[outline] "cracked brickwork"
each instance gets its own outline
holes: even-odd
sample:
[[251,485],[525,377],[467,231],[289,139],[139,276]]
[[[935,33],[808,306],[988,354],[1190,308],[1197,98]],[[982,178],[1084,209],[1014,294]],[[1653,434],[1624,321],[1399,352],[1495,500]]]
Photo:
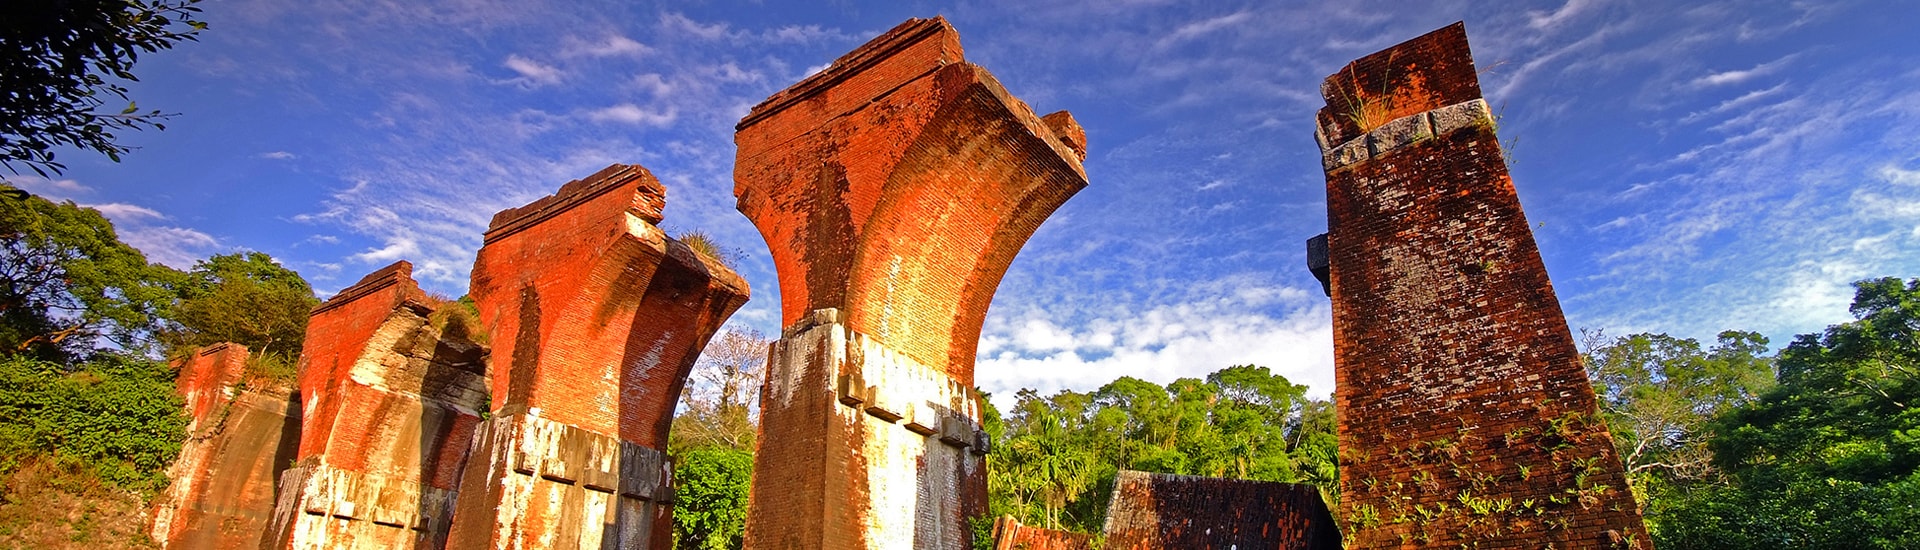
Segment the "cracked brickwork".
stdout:
[[189,434],[178,457],[167,472],[172,483],[156,501],[150,534],[162,547],[186,549],[255,549],[272,516],[276,497],[275,479],[293,458],[299,442],[300,410],[290,385],[247,375],[246,368],[249,351],[239,344],[224,343],[200,348],[183,360],[174,362],[177,389],[186,401]]
[[668,548],[671,543],[671,466],[663,454],[673,413],[690,368],[712,334],[749,297],[746,282],[727,268],[659,230],[666,189],[645,168],[617,163],[584,179],[567,183],[554,195],[494,215],[473,269],[471,293],[490,336],[492,418],[479,426],[461,483],[449,548]]
[[761,403],[762,419],[746,536],[748,548],[963,548],[970,542],[966,520],[985,513],[984,443],[973,385],[973,366],[981,323],[1000,279],[1023,243],[1054,210],[1085,185],[1085,131],[1064,111],[1042,118],[1010,94],[986,71],[965,61],[956,31],[942,18],[908,20],[757,106],[737,126],[736,194],[739,210],[754,222],[771,249],[781,286],[784,336],[773,348]]
[[427,298],[411,277],[411,263],[401,261],[370,274],[314,309],[304,344],[299,378],[305,414],[298,464],[282,474],[275,521],[265,540],[264,547],[302,549],[372,548],[441,548],[448,530],[457,480],[487,398],[483,349],[457,324],[445,330],[429,320],[437,307],[462,307]]
[[1105,548],[1119,550],[1147,550],[1201,548],[1269,548],[1310,550],[1339,549],[1339,535],[1333,519],[1317,489],[1311,485],[1151,473],[1123,470],[1117,474],[1104,528]]
[[1324,82],[1318,132],[1327,178],[1329,234],[1326,242],[1334,316],[1337,409],[1339,413],[1341,514],[1350,547],[1538,547],[1573,548],[1651,546],[1606,428],[1597,420],[1595,398],[1516,195],[1479,87],[1463,25],[1455,24],[1353,62]]

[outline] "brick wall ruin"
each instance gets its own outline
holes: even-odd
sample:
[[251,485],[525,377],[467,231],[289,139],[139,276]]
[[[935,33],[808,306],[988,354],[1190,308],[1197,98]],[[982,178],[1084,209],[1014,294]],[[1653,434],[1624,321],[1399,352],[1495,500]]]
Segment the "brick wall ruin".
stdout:
[[1327,181],[1329,232],[1325,243],[1334,313],[1336,401],[1339,416],[1341,509],[1351,547],[1646,547],[1649,541],[1605,427],[1597,420],[1595,399],[1504,163],[1461,24],[1456,24],[1352,62],[1321,86],[1326,105],[1316,117]]
[[1017,519],[1009,515],[995,519],[993,526],[993,550],[1091,550],[1094,539],[1093,535],[1024,525]]
[[402,260],[367,276],[314,309],[303,348],[299,380],[305,411],[298,464],[283,474],[275,521],[263,547],[305,549],[336,548],[441,548],[448,531],[458,476],[482,410],[487,408],[483,350],[461,326],[431,322],[437,307],[462,307],[427,298],[411,277],[412,264]]
[[835,61],[830,67],[761,102],[737,126],[736,194],[739,210],[755,223],[772,251],[782,293],[783,336],[773,349],[761,402],[762,417],[746,538],[748,548],[962,548],[969,543],[967,520],[985,514],[984,438],[973,383],[973,365],[981,324],[994,291],[1016,252],[1050,213],[1085,185],[1084,133],[1065,111],[1042,118],[1007,93],[986,70],[965,62],[956,32],[942,19],[911,19]]
[[464,473],[449,548],[666,548],[671,544],[672,471],[664,451],[672,415],[690,368],[709,338],[749,296],[745,281],[717,261],[671,238],[658,228],[666,189],[642,166],[615,164],[583,180],[570,181],[555,194],[494,216],[475,264],[470,293],[491,336],[491,394],[494,417],[480,426]]
[[272,516],[275,502],[275,479],[295,455],[299,440],[300,410],[290,385],[247,374],[248,348],[228,343],[204,347],[172,365],[177,372],[176,386],[186,403],[188,437],[167,473],[172,483],[156,501],[149,533],[162,547],[192,549],[255,549]]
[[1201,548],[1268,548],[1314,550],[1339,548],[1339,532],[1317,488],[1310,485],[1151,473],[1123,470],[1117,474],[1104,528],[1105,548],[1117,550],[1147,550]]

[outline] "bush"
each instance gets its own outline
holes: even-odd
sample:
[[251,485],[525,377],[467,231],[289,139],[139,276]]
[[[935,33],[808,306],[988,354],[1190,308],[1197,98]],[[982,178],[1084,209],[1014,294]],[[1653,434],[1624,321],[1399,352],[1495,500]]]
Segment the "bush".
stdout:
[[719,550],[741,548],[754,458],[750,452],[723,448],[706,447],[687,450],[676,459],[674,477],[677,483],[674,519],[675,547],[681,549]]
[[59,462],[75,462],[93,471],[100,479],[120,488],[153,494],[166,486],[165,468],[177,456],[185,436],[186,418],[166,367],[150,360],[104,356],[70,370],[57,364],[20,357],[0,359],[0,475],[8,474],[25,462],[43,455]]

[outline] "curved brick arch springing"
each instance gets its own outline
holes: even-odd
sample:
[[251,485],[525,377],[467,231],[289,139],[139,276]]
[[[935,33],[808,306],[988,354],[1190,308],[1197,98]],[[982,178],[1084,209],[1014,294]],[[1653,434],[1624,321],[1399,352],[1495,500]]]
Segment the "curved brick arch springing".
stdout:
[[782,289],[784,333],[771,352],[746,538],[749,548],[962,548],[968,543],[967,521],[985,512],[984,439],[972,380],[979,329],[998,283],[1021,246],[1048,216],[1087,183],[1083,166],[1085,135],[1064,111],[1040,118],[983,70],[964,61],[956,33],[943,19],[910,20],[835,61],[832,66],[759,104],[737,127],[736,193],[740,210],[756,224],[772,251]]

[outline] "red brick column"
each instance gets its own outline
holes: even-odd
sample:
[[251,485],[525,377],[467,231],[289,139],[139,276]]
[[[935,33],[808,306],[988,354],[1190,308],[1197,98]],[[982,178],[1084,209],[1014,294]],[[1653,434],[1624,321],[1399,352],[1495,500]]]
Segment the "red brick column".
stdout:
[[169,472],[172,483],[156,502],[150,534],[162,547],[189,549],[255,549],[275,510],[275,479],[292,459],[298,444],[300,411],[289,386],[247,376],[244,369],[250,352],[242,345],[227,343],[201,348],[188,358],[175,363],[178,390],[186,401],[189,436]]
[[658,227],[666,191],[646,169],[631,165],[613,165],[583,180],[568,183],[556,194],[494,216],[473,271],[471,294],[490,333],[493,419],[483,424],[463,477],[450,548],[667,548],[671,540],[671,468],[663,451],[677,400],[693,362],[715,330],[749,297],[746,282],[721,264],[666,236]]
[[1350,547],[1646,547],[1650,544],[1586,376],[1507,171],[1460,23],[1354,61],[1325,81],[1318,121],[1328,184],[1329,233],[1327,244],[1333,306],[1341,468],[1341,509]]
[[774,348],[762,401],[762,420],[746,537],[749,548],[961,548],[968,543],[967,519],[984,514],[985,478],[972,369],[982,320],[1001,277],[1025,240],[1064,201],[1084,186],[1084,133],[1065,111],[1041,119],[982,69],[964,61],[957,34],[943,19],[909,20],[757,106],[737,127],[736,195],[739,209],[756,224],[772,251],[781,285],[784,335]]
[[483,349],[461,333],[443,330],[430,320],[439,302],[427,298],[411,277],[411,263],[401,261],[370,274],[314,309],[304,344],[299,379],[305,411],[298,464],[280,477],[281,493],[272,530],[264,541],[267,548],[441,548],[448,531],[457,480],[481,412],[487,408]]

